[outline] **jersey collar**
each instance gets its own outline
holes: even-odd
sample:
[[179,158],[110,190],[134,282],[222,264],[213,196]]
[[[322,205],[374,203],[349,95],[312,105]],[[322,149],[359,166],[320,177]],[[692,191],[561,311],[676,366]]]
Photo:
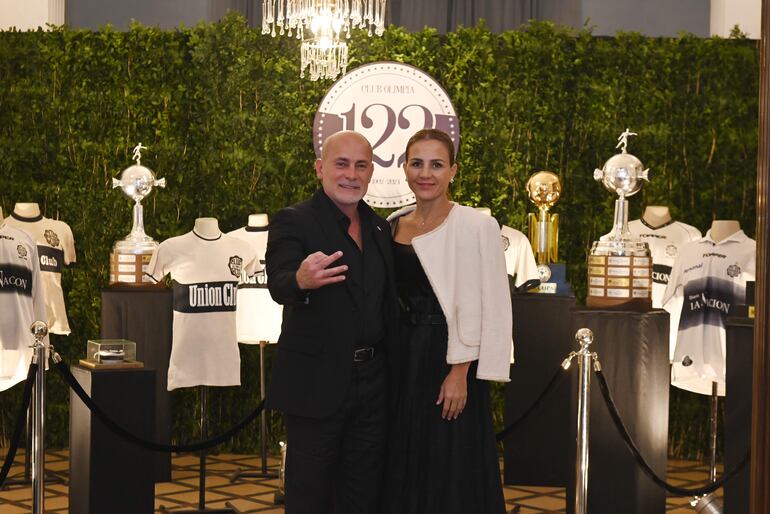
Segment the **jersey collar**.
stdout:
[[37,216],[33,217],[24,217],[14,212],[11,212],[10,216],[14,218],[19,221],[26,222],[34,222],[42,220],[43,217],[42,213]]
[[714,241],[711,235],[711,229],[709,229],[706,234],[703,238],[702,242],[709,242],[715,245],[720,245],[725,244],[731,242],[735,242],[740,243],[745,242],[748,238],[745,234],[743,230],[739,230],[723,240],[719,242]]
[[640,222],[645,226],[652,230],[656,230],[661,229],[675,223],[675,221],[673,218],[659,226],[653,226],[646,221],[645,221],[643,217],[640,217]]
[[217,237],[213,238],[207,238],[199,234],[193,229],[192,232],[196,237],[205,241],[214,241],[218,240],[222,237],[222,233],[221,230],[219,234]]

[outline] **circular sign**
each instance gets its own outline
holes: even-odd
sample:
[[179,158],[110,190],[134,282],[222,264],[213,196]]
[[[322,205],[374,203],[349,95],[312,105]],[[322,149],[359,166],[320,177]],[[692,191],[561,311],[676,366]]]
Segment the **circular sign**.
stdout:
[[452,103],[442,86],[433,78],[418,68],[397,62],[377,62],[355,68],[334,83],[323,99],[315,116],[313,134],[315,153],[320,157],[324,141],[331,135],[342,130],[353,130],[365,136],[372,145],[373,151],[374,173],[364,200],[374,207],[394,208],[413,203],[415,198],[406,181],[402,167],[404,161],[406,143],[415,132],[424,128],[436,128],[448,133],[454,144],[456,155],[460,140],[459,123]]

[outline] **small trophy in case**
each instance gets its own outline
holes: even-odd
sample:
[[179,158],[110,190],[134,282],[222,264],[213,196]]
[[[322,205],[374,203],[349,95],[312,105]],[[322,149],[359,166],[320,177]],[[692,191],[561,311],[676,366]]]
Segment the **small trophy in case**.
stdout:
[[143,368],[143,363],[136,360],[136,343],[125,339],[101,339],[97,340],[88,340],[87,345],[86,358],[80,360],[80,365],[92,369]]

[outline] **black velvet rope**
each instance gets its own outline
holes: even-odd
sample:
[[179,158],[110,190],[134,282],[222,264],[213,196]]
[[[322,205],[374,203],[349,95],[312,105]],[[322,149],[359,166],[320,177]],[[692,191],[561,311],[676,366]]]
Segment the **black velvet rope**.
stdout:
[[498,442],[504,439],[520,425],[530,415],[553,390],[566,375],[565,370],[560,366],[547,385],[538,397],[521,416],[514,421],[501,431],[496,434],[496,439]]
[[0,472],[0,488],[4,484],[16,455],[22,432],[26,423],[26,414],[30,405],[33,387],[38,367],[37,363],[31,363],[28,372],[23,392],[22,401],[18,410],[16,422],[10,443],[10,447]]
[[55,367],[61,374],[70,387],[92,413],[110,430],[121,437],[139,446],[150,450],[162,452],[194,452],[210,448],[218,445],[232,437],[256,418],[264,408],[264,399],[260,402],[256,409],[245,417],[234,426],[216,437],[193,443],[181,445],[169,445],[143,439],[129,432],[110,419],[104,412],[88,395],[77,381],[63,361],[55,362]]
[[725,473],[714,482],[698,489],[688,489],[674,486],[669,484],[659,477],[644,459],[631,437],[619,414],[602,371],[595,371],[604,401],[611,417],[623,440],[642,470],[654,483],[673,495],[680,496],[698,496],[708,494],[718,489],[731,479],[748,463],[750,456],[749,451],[735,468]]

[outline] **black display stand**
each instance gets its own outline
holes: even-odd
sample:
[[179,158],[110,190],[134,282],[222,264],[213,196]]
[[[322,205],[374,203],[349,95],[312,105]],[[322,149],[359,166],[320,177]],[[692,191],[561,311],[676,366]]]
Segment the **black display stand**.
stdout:
[[[726,392],[724,407],[724,470],[728,471],[737,467],[750,447],[751,435],[753,351],[754,320],[749,318],[729,317],[726,321]],[[750,466],[749,464],[724,485],[724,514],[744,514],[749,512],[750,484]]]
[[[69,514],[152,514],[154,510],[153,452],[143,449],[113,433],[95,418],[74,392],[70,391],[70,439]],[[148,369],[103,370],[96,371],[74,366],[71,372],[88,395],[104,410],[105,414],[125,429],[141,438],[151,438],[154,430],[155,384],[155,371]]]
[[[511,368],[511,380],[505,387],[504,426],[508,425],[519,418],[537,399],[570,351],[577,350],[570,321],[570,312],[575,306],[575,298],[545,294],[513,295],[513,333],[515,361]],[[569,480],[573,479],[574,468],[570,469],[570,450],[575,445],[570,443],[571,426],[570,403],[570,385],[565,379],[546,397],[541,405],[504,440],[504,483],[508,485],[528,485],[566,487]]]
[[[592,330],[594,337],[590,350],[598,353],[604,374],[620,415],[643,456],[658,476],[665,478],[667,461],[669,386],[669,314],[661,309],[645,313],[586,309],[575,309],[572,314],[572,349],[578,348],[574,340],[574,333],[583,326]],[[588,491],[588,511],[592,514],[660,514],[666,511],[666,493],[643,473],[618,433],[610,417],[595,378],[592,377],[590,404],[590,445]],[[576,422],[570,422],[572,433],[569,459],[572,476],[567,489],[567,513],[573,513],[575,500],[575,452]],[[577,372],[572,372],[571,416],[574,421],[577,407]]]
[[[102,289],[101,330],[101,339],[126,339],[136,342],[137,359],[157,373],[155,392],[156,403],[155,418],[155,429],[151,437],[153,441],[163,444],[170,444],[172,411],[171,395],[167,388],[167,375],[172,343],[173,301],[172,290],[163,288],[151,289],[141,289],[124,286]],[[155,461],[155,482],[171,481],[171,454],[163,452],[153,452],[152,457]]]
[[[190,514],[240,514],[234,506],[226,501],[226,508],[218,508],[210,509],[206,507],[206,480],[207,476],[206,459],[207,452],[205,449],[200,451],[199,456],[199,478],[198,509],[172,511],[161,504],[160,509],[161,513]],[[198,386],[200,406],[199,416],[200,430],[200,440],[206,440],[208,436],[207,407],[208,390],[206,386]]]
[[[234,482],[242,478],[278,478],[279,474],[268,471],[267,460],[267,410],[263,409],[260,415],[260,451],[261,467],[260,471],[245,471],[239,467],[231,476],[230,481]],[[264,401],[266,392],[265,378],[265,363],[264,348],[270,344],[266,341],[259,341],[260,375],[260,399]]]

